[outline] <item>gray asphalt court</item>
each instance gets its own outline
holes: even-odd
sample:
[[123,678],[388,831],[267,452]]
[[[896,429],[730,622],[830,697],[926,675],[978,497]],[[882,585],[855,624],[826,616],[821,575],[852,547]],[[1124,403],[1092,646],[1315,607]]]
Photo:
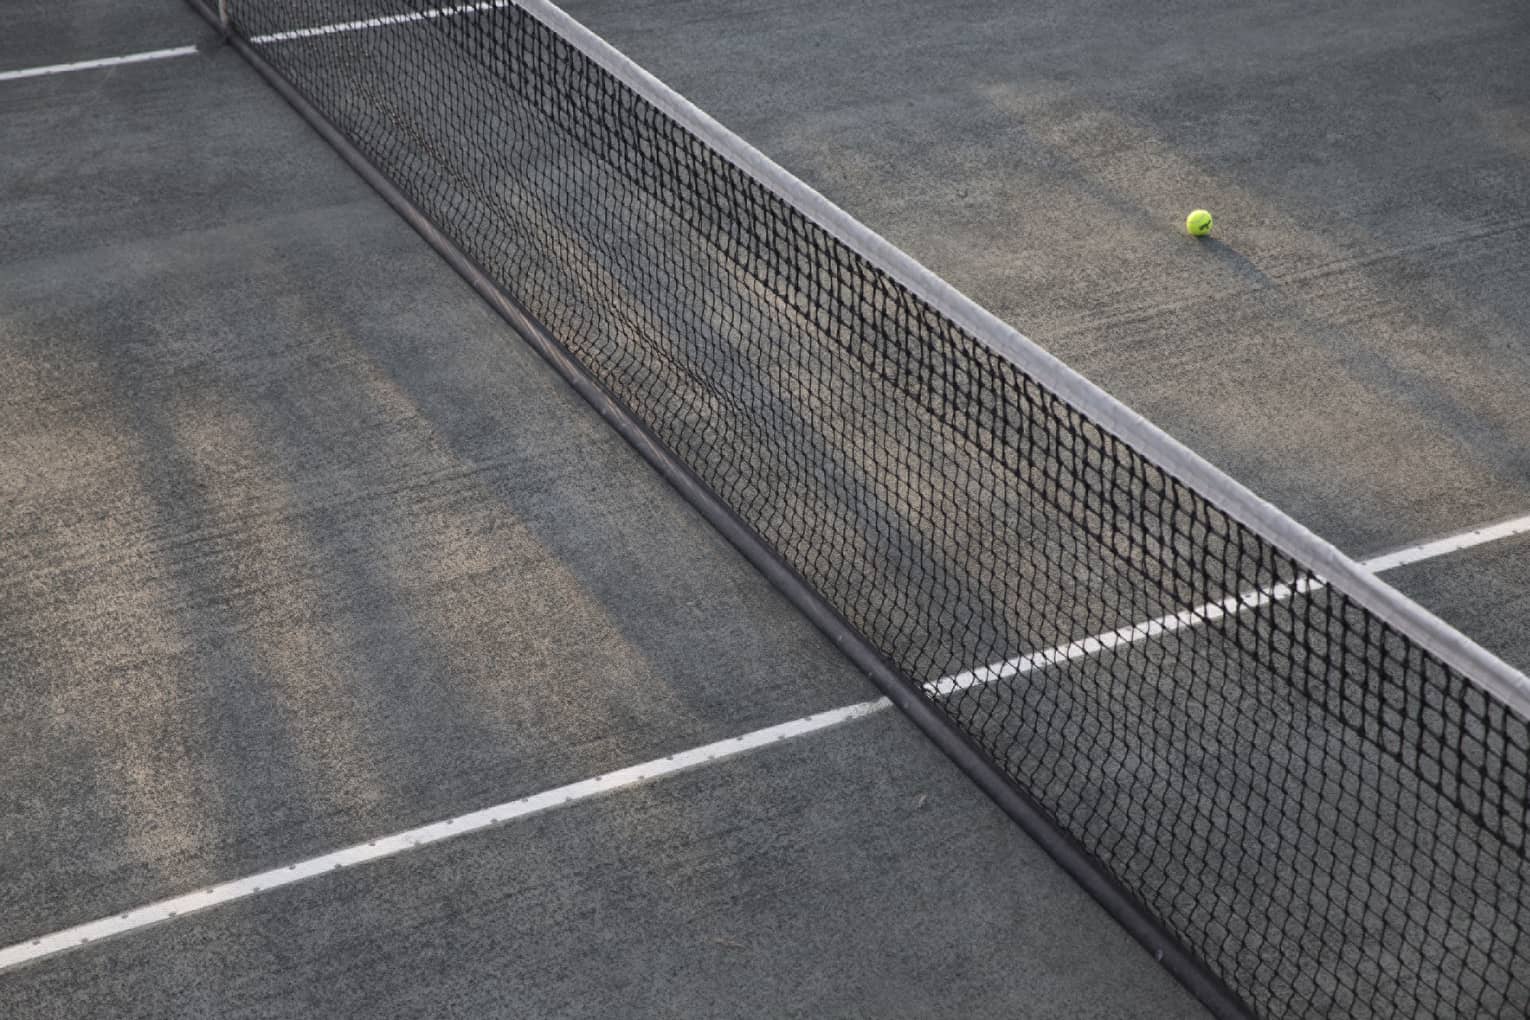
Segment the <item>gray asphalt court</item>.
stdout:
[[[1195,1000],[902,715],[890,708],[814,728],[800,719],[878,699],[878,690],[636,454],[231,49],[206,46],[210,30],[181,0],[21,0],[0,12],[0,953],[404,832],[785,724],[770,744],[366,863],[260,891],[0,968],[0,1017],[1203,1017]],[[1169,4],[1088,3],[569,0],[568,11],[778,162],[1147,417],[1359,560],[1530,515],[1530,9],[1517,2]],[[1522,671],[1530,665],[1530,524],[1519,523],[1384,573],[1385,579]],[[1184,213],[1203,205],[1218,219],[1211,239],[1186,237]],[[169,49],[151,60],[70,66]]]

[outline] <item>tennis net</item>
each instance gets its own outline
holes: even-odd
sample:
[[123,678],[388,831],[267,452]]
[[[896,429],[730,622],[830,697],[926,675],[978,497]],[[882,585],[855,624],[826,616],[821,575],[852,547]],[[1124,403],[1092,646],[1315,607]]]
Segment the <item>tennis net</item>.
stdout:
[[1062,833],[1253,1013],[1269,1017],[1524,1016],[1530,1001],[1530,874],[1526,851],[1530,750],[1527,680],[1441,624],[980,309],[776,166],[549,4],[495,1],[435,7],[408,0],[227,0],[234,36],[293,87],[585,372],[947,719]]

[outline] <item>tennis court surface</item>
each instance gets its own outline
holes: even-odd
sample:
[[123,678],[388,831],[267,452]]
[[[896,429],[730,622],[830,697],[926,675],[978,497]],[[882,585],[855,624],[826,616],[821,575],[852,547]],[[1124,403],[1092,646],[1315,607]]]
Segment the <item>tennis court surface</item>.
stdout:
[[[0,173],[7,190],[0,282],[0,673],[4,681],[0,1008],[6,1016],[1523,1016],[1530,1007],[1530,686],[1524,620],[1530,605],[1530,85],[1517,70],[1530,22],[1518,5],[1419,3],[1406,13],[1184,4],[1140,24],[1130,8],[967,4],[570,4],[232,0],[221,41],[214,8],[74,1],[0,14]],[[1213,236],[1196,241],[1177,226],[1196,204],[1216,212]]]

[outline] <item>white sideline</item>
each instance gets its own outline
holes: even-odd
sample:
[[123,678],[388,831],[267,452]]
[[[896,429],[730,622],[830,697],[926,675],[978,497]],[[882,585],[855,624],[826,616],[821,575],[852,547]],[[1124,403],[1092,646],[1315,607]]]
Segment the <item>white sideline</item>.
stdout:
[[[1202,623],[1209,623],[1227,615],[1322,588],[1325,582],[1311,577],[1298,580],[1295,585],[1283,584],[1253,590],[1073,642],[948,676],[925,685],[925,692],[937,697],[1089,656],[1126,644],[1131,644]],[[1473,529],[1361,561],[1360,566],[1376,574],[1433,558],[1530,532],[1530,514],[1489,526]]]
[[930,696],[942,696],[1069,661],[1088,657],[1125,644],[1132,644],[1198,624],[1211,622],[1229,615],[1324,587],[1323,582],[1313,578],[1303,578],[1294,585],[1281,584],[1247,592],[1055,647],[949,676],[923,686]]
[[[625,788],[868,716],[891,705],[884,697],[783,723],[498,805],[384,837],[279,868],[197,890],[0,949],[0,972],[86,945],[265,892],[337,870],[396,855],[406,851]],[[938,695],[1074,659],[1292,596],[1323,585],[1319,580],[1310,579],[1229,598],[1063,646],[948,677],[925,688]],[[1379,572],[1530,532],[1529,515],[1409,547],[1364,561],[1363,565]]]
[[1375,573],[1381,573],[1450,553],[1521,535],[1530,534],[1530,514],[1496,524],[1466,531],[1429,542],[1408,547],[1363,561],[1361,565]]
[[252,36],[250,42],[256,44],[264,44],[297,40],[418,22],[466,14],[492,12],[512,6],[510,0],[484,0],[480,2],[433,8],[404,14],[381,16]]
[[60,74],[195,55],[197,49],[194,45],[173,48],[141,52],[118,56],[85,60],[76,62],[0,71],[0,81],[14,80]]
[[508,802],[373,840],[268,871],[197,890],[0,949],[0,972],[75,948],[286,886],[329,872],[370,862],[541,812],[630,787],[867,716],[891,706],[885,697],[812,715],[608,773]]
[[[482,0],[482,2],[445,6],[405,14],[362,19],[254,36],[249,41],[259,44],[291,41],[469,14],[490,12],[511,6],[510,0]],[[193,55],[199,50],[192,45],[58,64],[0,71],[0,82],[106,68]]]

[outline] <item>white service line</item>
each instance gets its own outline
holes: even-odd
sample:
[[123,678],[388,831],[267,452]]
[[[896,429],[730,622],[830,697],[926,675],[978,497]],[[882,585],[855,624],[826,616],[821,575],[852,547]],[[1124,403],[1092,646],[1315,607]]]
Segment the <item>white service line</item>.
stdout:
[[481,2],[434,8],[405,14],[381,16],[252,36],[249,41],[254,44],[265,44],[297,40],[418,22],[467,14],[492,12],[513,6],[510,0],[485,0]]
[[[205,888],[0,949],[0,971],[334,871],[373,861],[645,782],[864,717],[891,706],[887,698],[878,698],[769,727],[505,803],[395,834],[265,872]],[[925,687],[932,694],[943,694],[1079,658],[1321,588],[1322,580],[1310,578],[1238,595],[1033,654],[946,677]],[[1530,532],[1530,515],[1392,552],[1361,563],[1377,572]]]
[[82,71],[193,55],[198,51],[194,45],[157,50],[69,63],[0,71],[0,81],[14,80]]
[[501,804],[384,837],[254,875],[211,886],[0,949],[0,972],[75,948],[262,893],[334,871],[401,854],[420,847],[633,786],[782,741],[789,740],[870,715],[891,706],[883,697],[786,722]]
[[[444,6],[406,14],[368,18],[254,36],[249,40],[255,44],[266,44],[298,40],[471,14],[492,12],[513,6],[510,0],[483,0],[481,2]],[[14,80],[91,70],[193,55],[198,52],[197,46],[192,45],[68,63],[0,71],[0,81]]]
[[[1191,626],[1218,620],[1230,614],[1314,591],[1326,585],[1321,579],[1311,577],[1298,580],[1295,585],[1281,584],[1250,591],[1051,648],[954,674],[924,685],[927,694],[937,697],[1031,672],[1049,666],[1094,655],[1122,645],[1136,643]],[[1375,574],[1451,553],[1530,532],[1530,514],[1489,526],[1473,529],[1361,561],[1360,565]]]
[[925,691],[932,696],[943,696],[965,689],[1029,673],[1048,666],[1088,657],[1125,644],[1132,644],[1198,624],[1211,622],[1232,614],[1316,590],[1324,586],[1324,581],[1309,577],[1298,580],[1295,585],[1281,584],[1232,596],[1090,637],[1001,662],[951,675],[925,685]]
[[1429,542],[1404,548],[1363,561],[1361,565],[1375,573],[1381,573],[1450,553],[1517,536],[1530,534],[1530,514],[1496,524],[1474,529]]

